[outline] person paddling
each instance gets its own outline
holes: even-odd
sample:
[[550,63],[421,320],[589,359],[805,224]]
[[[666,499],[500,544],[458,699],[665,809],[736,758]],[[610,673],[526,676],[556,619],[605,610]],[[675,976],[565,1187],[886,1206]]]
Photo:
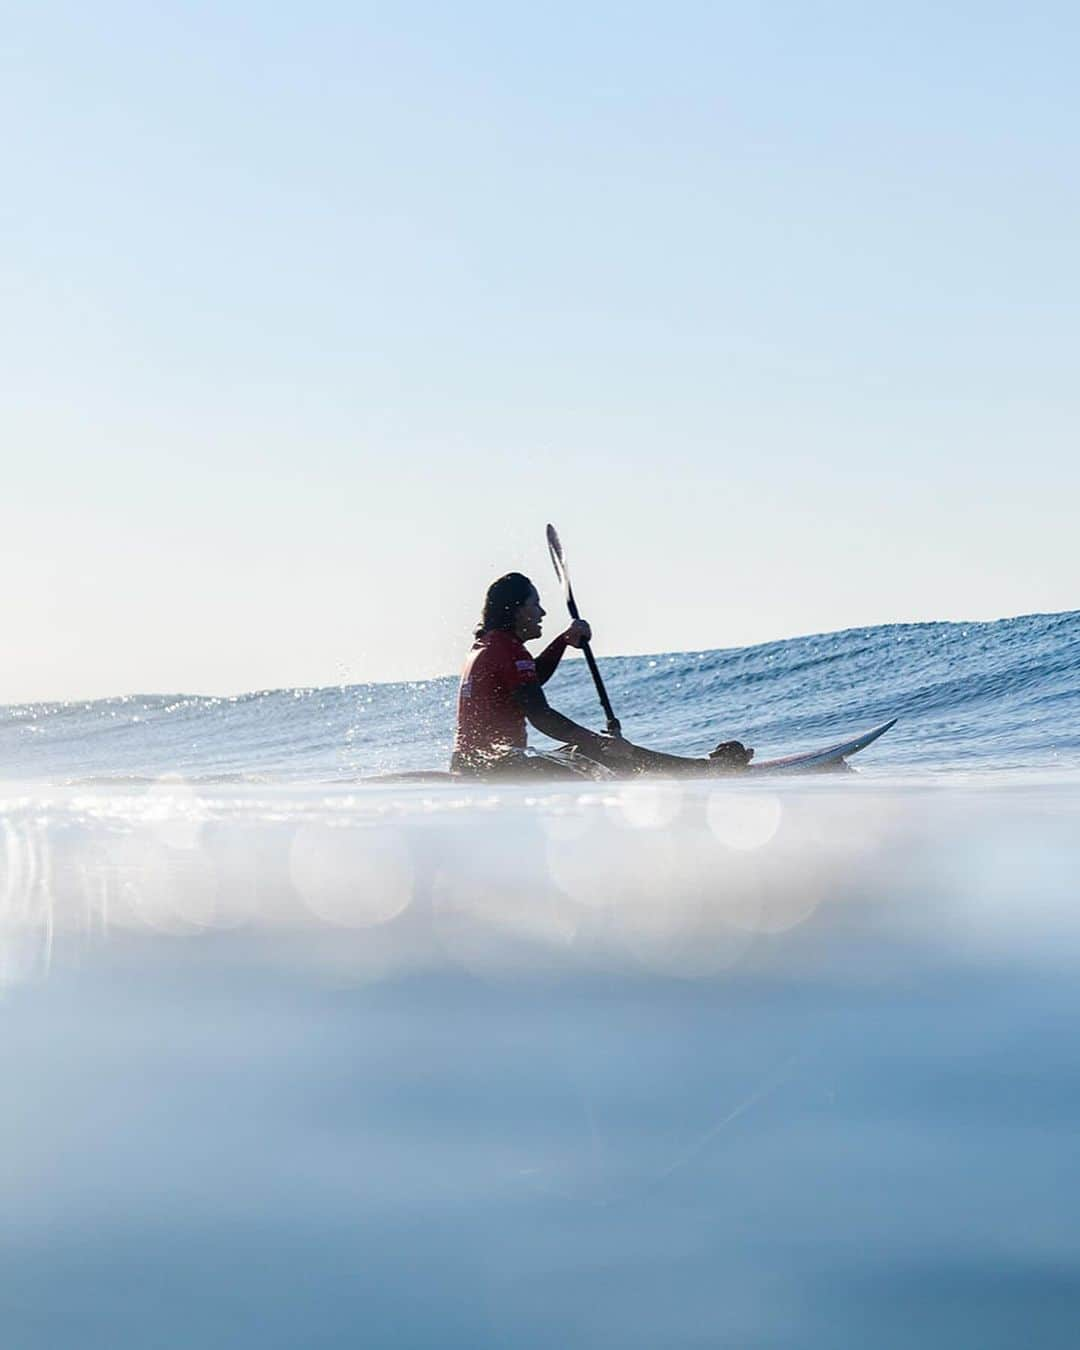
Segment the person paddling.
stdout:
[[591,640],[591,626],[579,617],[534,659],[524,644],[541,636],[544,613],[536,586],[522,573],[510,572],[493,582],[486,593],[481,620],[475,631],[475,641],[465,663],[458,695],[457,726],[451,769],[460,774],[504,776],[565,775],[566,767],[527,753],[527,722],[545,735],[574,747],[586,758],[623,774],[652,773],[700,776],[745,767],[753,753],[738,742],[723,742],[709,758],[695,759],[669,755],[639,747],[618,736],[598,734],[564,716],[549,705],[541,687],[552,677],[568,646],[579,647]]

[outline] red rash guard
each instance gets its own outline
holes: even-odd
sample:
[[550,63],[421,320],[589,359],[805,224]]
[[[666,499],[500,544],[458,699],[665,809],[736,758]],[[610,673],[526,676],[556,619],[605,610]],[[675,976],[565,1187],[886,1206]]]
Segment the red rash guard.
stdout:
[[565,635],[556,638],[535,661],[523,644],[512,632],[491,629],[477,639],[465,663],[458,695],[457,726],[454,755],[476,762],[496,758],[515,748],[524,749],[527,743],[525,714],[513,699],[514,691],[528,683],[544,684],[554,671],[567,646]]

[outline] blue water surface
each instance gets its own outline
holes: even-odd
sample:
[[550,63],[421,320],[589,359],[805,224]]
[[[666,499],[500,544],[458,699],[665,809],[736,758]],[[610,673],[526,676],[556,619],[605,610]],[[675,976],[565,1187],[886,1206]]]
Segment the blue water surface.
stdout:
[[[827,745],[896,715],[900,724],[859,763],[868,770],[918,772],[1074,768],[1080,765],[1080,611],[981,622],[886,625],[797,638],[747,648],[600,658],[607,689],[629,739],[660,749],[700,756],[720,740],[737,737],[756,747],[759,759]],[[89,702],[46,703],[0,708],[0,776],[57,779],[156,777],[169,772],[207,780],[320,782],[397,770],[446,767],[453,731],[457,678],[450,676],[427,681],[273,690],[222,698],[196,694],[132,695]],[[588,725],[602,728],[603,718],[583,661],[567,658],[546,689],[553,706]]]

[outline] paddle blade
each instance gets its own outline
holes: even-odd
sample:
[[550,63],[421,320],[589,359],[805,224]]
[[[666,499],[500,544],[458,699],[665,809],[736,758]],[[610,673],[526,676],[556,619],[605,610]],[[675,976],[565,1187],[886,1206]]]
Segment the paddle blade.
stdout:
[[549,523],[546,528],[547,541],[554,569],[565,596],[569,599],[570,593],[570,583],[560,539],[554,526]]

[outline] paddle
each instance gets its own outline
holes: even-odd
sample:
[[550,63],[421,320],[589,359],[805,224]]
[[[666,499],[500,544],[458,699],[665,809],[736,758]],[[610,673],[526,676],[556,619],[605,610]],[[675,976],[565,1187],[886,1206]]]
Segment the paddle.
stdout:
[[[553,525],[549,523],[546,528],[547,540],[556,575],[562,587],[571,619],[578,620],[580,616],[573,592],[559,536]],[[608,733],[616,736],[621,735],[621,725],[614,713],[589,643],[584,641],[581,646],[607,720]]]

